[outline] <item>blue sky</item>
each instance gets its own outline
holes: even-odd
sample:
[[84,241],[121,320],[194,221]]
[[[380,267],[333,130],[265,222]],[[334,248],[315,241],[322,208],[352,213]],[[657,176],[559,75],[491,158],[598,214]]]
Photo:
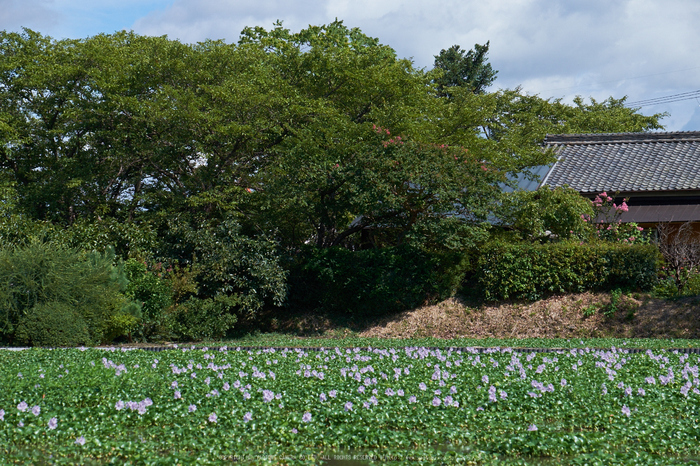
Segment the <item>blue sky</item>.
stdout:
[[[245,26],[262,26],[269,29],[278,18],[291,30],[328,23],[337,18],[394,48],[401,57],[412,58],[416,66],[430,68],[435,55],[454,44],[467,48],[490,41],[490,62],[499,73],[493,89],[521,86],[526,92],[548,98],[562,98],[569,103],[576,95],[598,99],[627,97],[633,102],[700,90],[700,27],[700,1],[690,0],[440,0],[260,0],[256,1],[208,0],[0,0],[0,29],[18,31],[25,27],[56,38],[79,38],[126,29],[145,35],[165,35],[188,43],[218,38],[234,43]],[[644,114],[663,112],[671,113],[663,122],[669,131],[700,130],[700,102],[700,98],[642,108]]]

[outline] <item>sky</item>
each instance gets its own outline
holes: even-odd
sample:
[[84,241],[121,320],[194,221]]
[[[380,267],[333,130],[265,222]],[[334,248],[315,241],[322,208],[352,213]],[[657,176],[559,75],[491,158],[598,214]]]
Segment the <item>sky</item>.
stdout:
[[643,114],[670,113],[661,121],[667,131],[700,130],[700,30],[700,2],[695,0],[401,0],[5,0],[0,0],[0,30],[20,31],[25,27],[54,38],[84,38],[101,33],[130,30],[142,35],[163,36],[189,43],[213,39],[236,43],[244,26],[261,26],[270,30],[276,20],[281,20],[286,28],[295,31],[314,25],[328,24],[337,18],[349,27],[356,27],[394,49],[399,57],[412,59],[416,67],[430,69],[437,54],[455,44],[469,50],[476,44],[490,43],[488,60],[499,75],[490,90],[521,88],[524,92],[546,98],[560,98],[569,103],[577,95],[598,100],[627,97],[629,103],[661,99],[640,109]]

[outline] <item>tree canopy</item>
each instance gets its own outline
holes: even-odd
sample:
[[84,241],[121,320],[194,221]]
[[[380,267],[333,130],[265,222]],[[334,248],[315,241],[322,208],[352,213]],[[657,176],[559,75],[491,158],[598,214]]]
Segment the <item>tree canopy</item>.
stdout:
[[439,95],[449,98],[452,87],[465,87],[475,94],[483,94],[496,78],[497,73],[487,61],[487,56],[490,42],[483,45],[475,44],[474,49],[467,51],[463,49],[458,45],[454,45],[448,49],[441,50],[439,54],[435,56],[434,69],[442,72],[435,80]]
[[[320,247],[339,245],[358,247],[367,231],[391,233],[369,240],[374,246],[407,241],[465,247],[486,230],[486,215],[497,201],[506,173],[516,173],[552,159],[540,147],[546,133],[636,131],[660,128],[660,115],[646,116],[623,106],[624,98],[587,103],[578,98],[573,105],[524,94],[520,89],[485,92],[497,75],[486,59],[489,43],[466,52],[457,45],[436,55],[436,72],[418,69],[377,40],[338,21],[293,32],[276,23],[272,29],[246,28],[236,45],[214,40],[195,44],[122,32],[74,40],[55,40],[33,31],[0,33],[0,165],[17,213],[61,227],[118,231],[144,229],[156,233],[139,244],[152,244],[168,227],[168,220],[176,217],[193,225],[214,225],[234,217],[246,235],[265,235],[290,248],[310,242]],[[125,254],[139,242],[135,239],[122,247]]]

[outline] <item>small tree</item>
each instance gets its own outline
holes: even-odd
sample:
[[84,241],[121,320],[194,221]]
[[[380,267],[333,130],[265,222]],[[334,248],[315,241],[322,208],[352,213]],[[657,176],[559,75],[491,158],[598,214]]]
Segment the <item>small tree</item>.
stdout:
[[593,217],[587,216],[582,216],[583,219],[593,225],[595,221],[594,230],[597,238],[605,241],[629,244],[644,244],[648,243],[648,239],[644,237],[641,233],[644,229],[634,222],[622,223],[621,217],[623,213],[629,210],[627,203],[630,198],[625,198],[621,204],[617,205],[614,201],[613,197],[602,191],[591,203],[595,214]]
[[680,226],[677,230],[668,223],[662,223],[657,226],[658,237],[657,244],[666,264],[666,268],[674,281],[680,295],[693,275],[700,272],[700,234],[694,233],[692,227],[692,222],[686,222]]

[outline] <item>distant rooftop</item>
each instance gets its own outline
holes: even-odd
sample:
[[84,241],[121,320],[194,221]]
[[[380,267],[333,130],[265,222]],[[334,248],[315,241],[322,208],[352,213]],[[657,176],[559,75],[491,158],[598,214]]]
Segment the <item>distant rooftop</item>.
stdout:
[[636,192],[683,191],[700,191],[700,131],[678,132],[591,134],[548,135],[545,140],[545,145],[553,149],[557,155],[558,160],[543,180],[543,185],[554,186],[567,185],[582,193],[594,193],[604,191]]

